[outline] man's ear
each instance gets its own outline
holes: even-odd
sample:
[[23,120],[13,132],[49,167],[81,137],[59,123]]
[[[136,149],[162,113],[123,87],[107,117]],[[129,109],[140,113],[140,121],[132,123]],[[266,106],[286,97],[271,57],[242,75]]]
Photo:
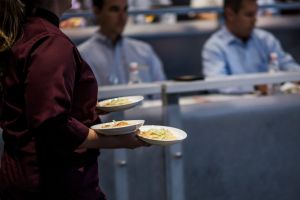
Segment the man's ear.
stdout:
[[224,12],[227,20],[231,20],[235,15],[235,13],[231,8],[227,7],[228,8],[225,8]]
[[101,12],[101,11],[98,7],[94,6],[92,8],[93,12],[95,15],[99,15]]

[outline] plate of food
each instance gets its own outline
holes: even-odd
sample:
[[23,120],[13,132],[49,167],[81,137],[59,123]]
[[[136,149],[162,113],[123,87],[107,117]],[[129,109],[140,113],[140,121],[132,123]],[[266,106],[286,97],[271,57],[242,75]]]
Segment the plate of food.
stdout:
[[127,134],[133,132],[137,130],[144,124],[144,120],[122,120],[120,121],[114,121],[106,123],[98,124],[91,127],[91,129],[93,129],[98,133],[106,135],[120,135]]
[[124,96],[126,97],[121,97],[109,99],[98,102],[96,108],[100,110],[108,112],[112,112],[124,110],[131,108],[139,104],[144,98],[143,96]]
[[289,94],[293,94],[300,93],[300,85],[290,82],[286,82],[288,83],[284,83],[280,88],[280,90],[282,93]]
[[149,125],[144,125],[146,126],[142,126],[139,128],[140,132],[138,133],[138,137],[142,140],[148,143],[156,145],[169,145],[173,144],[178,143],[184,140],[187,136],[186,132],[177,128],[165,126]]
[[204,76],[198,75],[182,75],[184,76],[179,76],[174,78],[175,81],[193,81],[200,80],[204,80]]

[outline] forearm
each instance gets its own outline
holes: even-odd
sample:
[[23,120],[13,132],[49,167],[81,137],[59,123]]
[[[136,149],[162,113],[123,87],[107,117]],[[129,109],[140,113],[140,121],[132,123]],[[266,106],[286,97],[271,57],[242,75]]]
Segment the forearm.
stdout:
[[94,130],[90,129],[88,135],[84,141],[79,147],[80,148],[100,149],[123,148],[129,148],[131,149],[136,148],[142,146],[148,146],[147,144],[137,138],[135,133],[117,136],[107,136],[96,133]]
[[103,135],[97,134],[94,130],[90,129],[89,128],[89,132],[86,138],[82,144],[81,144],[79,148],[90,148],[94,149],[103,148],[115,148],[119,145],[114,143],[117,143],[111,138],[113,137],[108,137]]

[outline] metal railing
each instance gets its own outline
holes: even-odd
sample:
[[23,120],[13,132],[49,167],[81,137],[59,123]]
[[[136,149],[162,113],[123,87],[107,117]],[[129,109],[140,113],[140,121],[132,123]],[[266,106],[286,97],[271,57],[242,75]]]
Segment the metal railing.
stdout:
[[[129,11],[129,15],[135,16],[136,15],[142,14],[149,15],[161,15],[167,13],[179,14],[196,13],[201,13],[210,12],[221,13],[223,12],[223,8],[218,6],[204,7],[195,8],[187,6],[175,6],[166,8],[161,8],[146,10],[135,10]],[[288,10],[300,8],[300,3],[278,3],[274,4],[268,4],[259,6],[260,9],[266,9],[273,8],[279,10]],[[66,12],[62,17],[62,19],[66,19],[72,17],[76,17],[93,18],[93,13],[89,10],[85,11]]]

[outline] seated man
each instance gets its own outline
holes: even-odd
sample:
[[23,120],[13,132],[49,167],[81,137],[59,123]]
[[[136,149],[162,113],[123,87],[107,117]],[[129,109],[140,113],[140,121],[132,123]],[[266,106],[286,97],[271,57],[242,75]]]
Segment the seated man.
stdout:
[[[271,55],[276,54],[278,61],[280,70],[299,70],[300,66],[295,62],[291,55],[287,54],[282,48],[280,42],[270,33],[260,29],[255,28],[256,16],[258,8],[256,0],[224,0],[225,25],[222,28],[212,35],[205,44],[202,52],[203,66],[205,77],[212,77],[251,73],[266,72],[269,70],[268,65],[271,60]],[[253,87],[240,87],[238,88],[230,88],[222,89],[221,92],[230,93],[239,93],[252,92],[254,91]]]
[[99,85],[126,84],[129,82],[129,74],[130,66],[133,63],[138,64],[140,79],[144,82],[160,81],[165,79],[165,75],[163,70],[161,61],[153,50],[150,45],[144,42],[121,36],[128,18],[127,11],[128,7],[127,0],[93,0],[93,10],[100,29],[89,39],[78,47],[82,56],[92,68]]

